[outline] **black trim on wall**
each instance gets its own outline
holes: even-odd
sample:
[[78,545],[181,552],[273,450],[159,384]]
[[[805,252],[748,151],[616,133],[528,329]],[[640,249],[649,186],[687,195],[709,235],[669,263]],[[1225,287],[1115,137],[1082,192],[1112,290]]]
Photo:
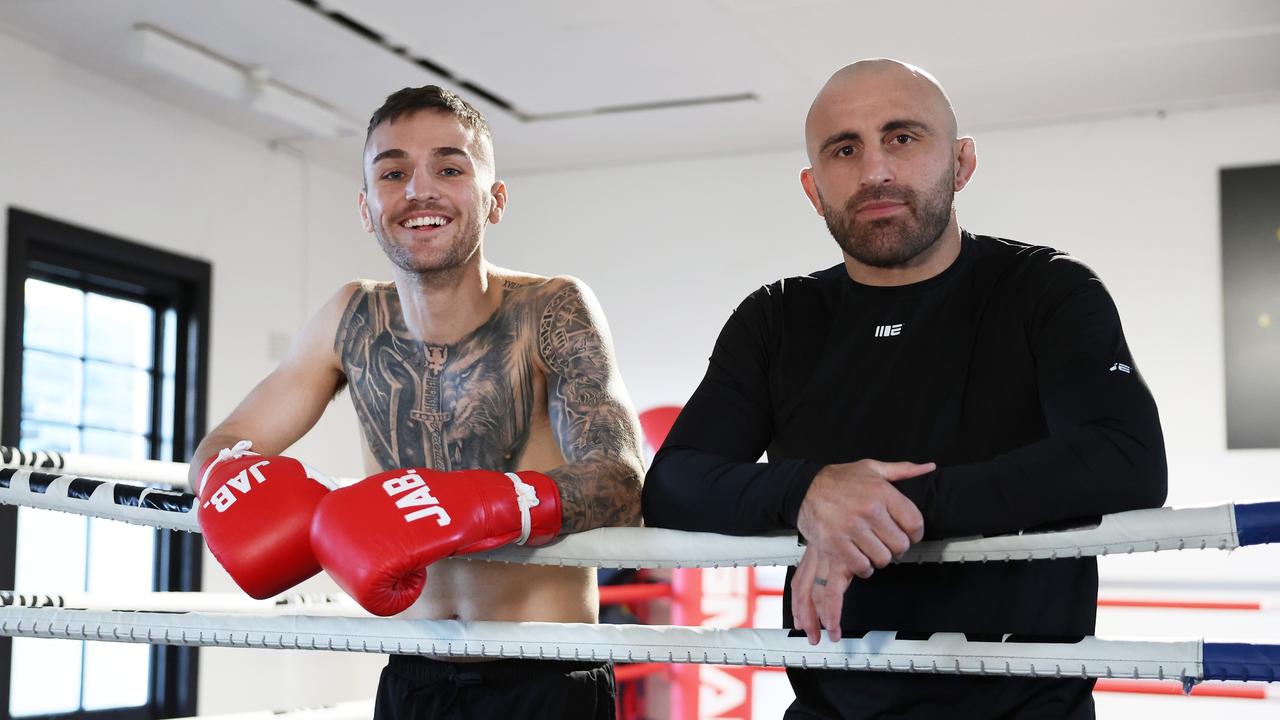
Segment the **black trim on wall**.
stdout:
[[[2,418],[0,422],[0,445],[17,446],[20,434],[24,291],[25,278],[40,277],[104,294],[145,302],[162,315],[166,308],[174,307],[178,318],[174,408],[173,451],[175,460],[187,460],[204,434],[210,314],[211,266],[206,262],[55,220],[16,208],[9,208],[5,298]],[[151,704],[138,708],[46,716],[73,720],[147,720],[196,714],[197,649],[193,648],[152,647]],[[158,531],[154,578],[159,591],[196,591],[200,589],[202,545],[200,537],[183,532]],[[0,638],[0,720],[8,720],[12,648],[11,638]],[[16,507],[0,507],[0,547],[16,548]],[[0,587],[12,588],[15,581],[14,553],[0,551]],[[151,446],[153,458],[159,451],[159,433],[153,431]]]

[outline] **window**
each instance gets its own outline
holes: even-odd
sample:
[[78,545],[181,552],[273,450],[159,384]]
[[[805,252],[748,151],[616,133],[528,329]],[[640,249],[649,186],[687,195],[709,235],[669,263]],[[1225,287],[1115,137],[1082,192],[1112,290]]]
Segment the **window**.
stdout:
[[[131,459],[181,460],[188,457],[202,433],[204,360],[210,270],[208,264],[10,209],[7,276],[3,442],[7,445]],[[0,719],[31,717],[90,718],[155,718],[195,712],[195,650],[141,645],[42,640],[18,638],[0,643]],[[0,584],[23,592],[121,595],[154,590],[198,590],[201,542],[195,536],[40,510],[6,508],[0,516],[0,547],[13,549],[0,558]]]

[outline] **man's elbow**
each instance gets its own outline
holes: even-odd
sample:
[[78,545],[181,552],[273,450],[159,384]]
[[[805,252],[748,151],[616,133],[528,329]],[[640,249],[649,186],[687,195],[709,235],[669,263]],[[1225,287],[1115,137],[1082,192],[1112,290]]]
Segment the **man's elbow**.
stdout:
[[1143,509],[1163,506],[1167,498],[1168,484],[1168,469],[1166,455],[1162,444],[1138,457],[1131,462],[1126,483],[1128,491],[1124,509]]
[[1095,469],[1099,478],[1107,484],[1108,508],[1103,512],[1115,512],[1160,507],[1166,502],[1168,486],[1168,466],[1163,432],[1153,407],[1151,414],[1131,418],[1122,423],[1103,423],[1101,429],[1107,451],[1098,453],[1100,463]]
[[643,494],[642,490],[644,479],[643,471],[639,468],[633,470],[629,469],[629,473],[626,478],[624,492],[627,498],[626,505],[627,511],[623,517],[623,525],[637,527],[643,525],[643,516],[642,512]]
[[1168,483],[1167,459],[1162,451],[1157,459],[1153,459],[1144,473],[1145,479],[1142,485],[1144,490],[1143,507],[1160,507],[1164,505],[1167,499]]
[[642,522],[642,488],[644,481],[643,467],[638,461],[634,463],[628,462],[619,462],[612,473],[617,494],[619,511],[616,517],[616,526],[640,526]]
[[661,450],[655,457],[645,477],[642,490],[641,503],[644,522],[647,526],[672,528],[677,526],[673,511],[678,505],[672,495],[671,470],[671,463],[667,461],[670,454]]

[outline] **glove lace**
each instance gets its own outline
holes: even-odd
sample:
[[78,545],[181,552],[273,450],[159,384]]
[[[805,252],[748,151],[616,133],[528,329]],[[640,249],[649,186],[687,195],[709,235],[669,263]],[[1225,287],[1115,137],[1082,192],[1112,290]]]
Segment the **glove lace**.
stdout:
[[514,544],[523,545],[529,540],[531,532],[531,519],[530,508],[540,505],[540,500],[534,487],[526,483],[515,473],[508,472],[507,477],[512,480],[517,497],[517,504],[521,514],[521,534]]
[[247,454],[256,454],[249,451],[253,443],[248,440],[240,440],[234,444],[231,448],[224,448],[220,450],[216,458],[206,468],[199,481],[198,485],[195,489],[196,494],[199,494],[213,469],[219,464],[225,461],[239,458]]

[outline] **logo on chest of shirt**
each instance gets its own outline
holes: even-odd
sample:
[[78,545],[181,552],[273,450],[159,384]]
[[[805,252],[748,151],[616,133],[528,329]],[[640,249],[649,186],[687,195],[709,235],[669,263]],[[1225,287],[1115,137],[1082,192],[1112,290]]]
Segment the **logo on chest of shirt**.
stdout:
[[874,337],[883,337],[896,336],[901,334],[903,326],[900,322],[899,324],[885,325],[876,325]]

